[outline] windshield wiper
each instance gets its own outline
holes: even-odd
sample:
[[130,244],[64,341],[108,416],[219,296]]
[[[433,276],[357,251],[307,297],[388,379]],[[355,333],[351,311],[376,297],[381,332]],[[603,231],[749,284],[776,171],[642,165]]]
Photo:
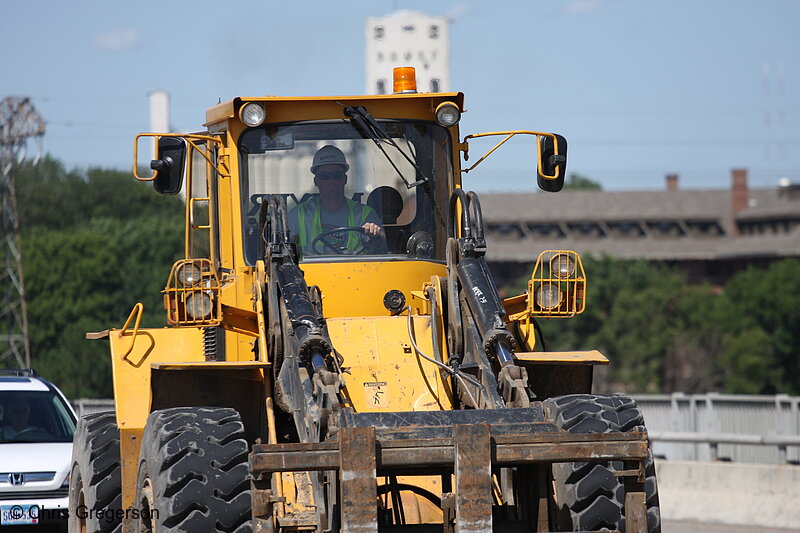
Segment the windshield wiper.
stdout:
[[[416,162],[388,135],[384,132],[371,114],[362,106],[349,106],[344,108],[344,114],[351,119],[366,136],[374,141],[376,145],[393,167],[408,189],[410,189],[430,181],[429,177],[425,174]],[[392,159],[383,148],[382,143],[386,143],[394,147],[403,157],[408,163],[412,165],[421,179],[411,183],[408,181]]]

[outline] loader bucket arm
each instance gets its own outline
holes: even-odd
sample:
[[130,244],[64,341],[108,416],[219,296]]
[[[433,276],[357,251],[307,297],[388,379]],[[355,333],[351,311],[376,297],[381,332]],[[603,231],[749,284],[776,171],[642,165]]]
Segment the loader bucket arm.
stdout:
[[[460,399],[466,406],[476,408],[529,407],[532,394],[528,387],[526,370],[515,363],[513,355],[516,348],[516,340],[505,324],[506,312],[485,259],[486,245],[481,207],[476,193],[456,189],[452,194],[449,208],[447,258],[448,280],[448,338],[453,339],[452,346],[463,348],[463,353],[456,352],[449,354],[450,364],[465,372],[473,374],[483,387],[477,387],[470,382],[462,383]],[[473,398],[480,398],[480,403],[476,406]]]

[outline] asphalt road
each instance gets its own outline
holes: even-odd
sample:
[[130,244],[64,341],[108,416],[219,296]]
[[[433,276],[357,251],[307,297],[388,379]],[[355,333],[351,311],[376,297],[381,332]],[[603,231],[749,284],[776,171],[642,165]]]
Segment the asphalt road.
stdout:
[[761,528],[749,526],[737,526],[713,524],[708,524],[688,522],[664,521],[662,525],[662,533],[800,533],[800,529],[766,528]]

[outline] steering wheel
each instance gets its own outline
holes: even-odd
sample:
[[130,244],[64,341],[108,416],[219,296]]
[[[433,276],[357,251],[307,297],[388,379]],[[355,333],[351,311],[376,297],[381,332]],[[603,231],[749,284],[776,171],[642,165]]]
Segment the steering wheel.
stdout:
[[43,429],[34,426],[25,428],[16,435],[11,441],[46,441],[54,439],[53,435]]
[[[316,236],[312,241],[310,247],[313,253],[319,255],[324,254],[326,248],[332,250],[334,253],[342,255],[356,255],[361,254],[381,238],[380,235],[367,235],[364,227],[354,226],[342,226],[325,231]],[[359,241],[359,246],[354,250],[335,246],[328,238],[334,234],[343,233],[356,232],[368,237],[365,241],[362,237]],[[318,246],[321,242],[323,246],[322,251],[318,250]]]

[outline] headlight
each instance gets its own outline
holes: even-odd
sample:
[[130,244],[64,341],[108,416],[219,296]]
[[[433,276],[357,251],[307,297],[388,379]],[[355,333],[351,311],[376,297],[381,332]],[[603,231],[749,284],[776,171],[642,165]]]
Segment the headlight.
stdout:
[[239,114],[241,120],[248,126],[253,127],[260,125],[266,119],[266,113],[262,103],[250,102],[241,107]]
[[185,303],[186,312],[193,320],[201,320],[210,316],[212,311],[212,299],[208,294],[201,292],[195,292],[186,296]]
[[185,263],[178,267],[176,275],[180,283],[185,287],[194,286],[200,282],[202,274],[200,268],[196,265],[192,263]]
[[541,309],[552,309],[557,307],[560,305],[562,298],[562,293],[557,283],[543,282],[535,289],[535,296],[536,302]]
[[444,127],[449,127],[458,123],[461,114],[457,106],[451,102],[443,102],[437,106],[435,113],[436,119],[439,124]]
[[568,279],[575,273],[576,263],[573,257],[564,253],[558,253],[551,258],[550,263],[550,272],[552,276],[561,279]]

